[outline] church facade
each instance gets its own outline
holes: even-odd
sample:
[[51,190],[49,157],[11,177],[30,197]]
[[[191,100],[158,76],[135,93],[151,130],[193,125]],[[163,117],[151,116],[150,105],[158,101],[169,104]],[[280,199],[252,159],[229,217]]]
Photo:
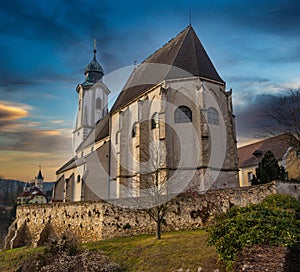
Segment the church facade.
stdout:
[[[226,84],[219,75],[198,38],[192,26],[188,27],[141,63],[136,66],[110,110],[107,105],[110,91],[102,80],[104,74],[102,66],[96,61],[96,49],[94,49],[94,58],[85,71],[85,81],[77,86],[78,102],[77,119],[73,134],[74,157],[56,171],[57,179],[53,193],[53,201],[76,201],[106,199],[115,199],[145,196],[155,191],[165,195],[175,195],[188,189],[202,192],[212,189],[239,187],[235,124],[232,106],[232,91],[226,91]],[[154,190],[150,192],[150,187]]]

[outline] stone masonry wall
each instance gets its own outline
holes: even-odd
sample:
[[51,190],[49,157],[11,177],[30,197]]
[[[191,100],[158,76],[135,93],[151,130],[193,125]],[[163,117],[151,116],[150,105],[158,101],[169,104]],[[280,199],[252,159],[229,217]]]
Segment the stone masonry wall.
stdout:
[[[155,232],[155,223],[144,210],[133,210],[122,208],[116,205],[102,201],[88,202],[59,203],[36,205],[22,205],[17,208],[17,215],[15,223],[15,228],[11,228],[12,232],[7,234],[6,248],[17,247],[30,244],[34,246],[41,245],[47,241],[48,237],[55,236],[59,236],[64,233],[68,232],[77,237],[79,241],[85,242],[139,234],[151,233]],[[232,206],[245,206],[250,203],[257,203],[263,200],[266,196],[276,193],[276,187],[275,183],[271,183],[264,185],[240,188],[211,191],[201,195],[194,193],[180,195],[171,200],[173,204],[166,217],[166,221],[163,227],[163,231],[173,230],[194,229],[206,225],[216,213],[225,212]]]

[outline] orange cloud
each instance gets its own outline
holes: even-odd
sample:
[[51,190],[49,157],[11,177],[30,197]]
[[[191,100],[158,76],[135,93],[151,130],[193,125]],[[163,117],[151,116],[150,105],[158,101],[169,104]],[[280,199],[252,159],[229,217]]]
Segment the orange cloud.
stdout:
[[25,118],[30,117],[30,111],[33,107],[19,103],[12,103],[0,100],[0,149],[2,157],[0,160],[0,176],[7,178],[12,178],[24,180],[31,179],[35,174],[38,165],[42,165],[44,174],[47,180],[55,180],[55,171],[66,161],[71,157],[73,153],[72,148],[71,129],[62,128],[56,129],[46,126],[48,123],[60,125],[64,121],[60,120],[53,120],[43,123],[30,120]]
[[6,102],[4,101],[0,101],[0,122],[6,121],[10,121],[15,120],[29,116],[29,110],[28,112],[29,107],[24,105],[18,104],[14,105]]

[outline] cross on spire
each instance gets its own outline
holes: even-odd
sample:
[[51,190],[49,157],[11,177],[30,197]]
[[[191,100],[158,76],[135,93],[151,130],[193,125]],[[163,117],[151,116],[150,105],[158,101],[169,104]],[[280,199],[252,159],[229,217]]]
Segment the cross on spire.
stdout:
[[96,55],[97,51],[96,46],[96,39],[94,39],[94,51],[93,49],[94,55],[95,60],[96,59]]

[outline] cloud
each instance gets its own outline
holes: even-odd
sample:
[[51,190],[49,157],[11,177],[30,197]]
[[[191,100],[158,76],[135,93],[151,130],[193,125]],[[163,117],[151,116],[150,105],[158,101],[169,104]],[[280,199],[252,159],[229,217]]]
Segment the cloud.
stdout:
[[44,130],[30,127],[26,129],[24,128],[19,128],[15,131],[3,132],[0,133],[0,150],[11,151],[18,151],[35,152],[48,153],[51,157],[50,153],[72,154],[71,143],[71,132],[68,136],[63,132],[59,130]]
[[29,116],[29,112],[28,111],[31,107],[27,106],[29,105],[24,105],[17,103],[11,103],[3,101],[0,101],[0,123],[3,121],[15,120]]
[[300,25],[300,16],[299,18],[300,4],[298,0],[289,0],[285,1],[279,0],[267,0],[256,2],[249,0],[243,1],[228,1],[224,2],[222,12],[223,10],[223,16],[231,17],[229,21],[234,25],[238,24],[239,25],[256,32],[262,32],[287,36],[291,36],[296,34],[300,34],[299,23]]
[[[28,120],[32,108],[29,105],[4,101],[0,101],[0,150],[11,151],[41,152],[56,153],[67,153],[71,154],[71,131],[64,129],[42,129],[43,123]],[[49,123],[56,124],[61,124],[63,120],[50,120]]]
[[49,122],[49,123],[54,124],[64,124],[65,122],[65,120],[52,120],[50,121]]
[[239,108],[236,112],[236,126],[238,138],[243,139],[250,139],[256,138],[263,134],[259,127],[258,121],[260,123],[262,114],[274,101],[277,95],[267,94],[261,94],[259,95],[254,95],[251,100],[248,100],[244,106]]
[[0,129],[2,132],[8,130],[15,129],[20,126],[20,124],[19,120],[23,118],[25,118],[29,116],[29,111],[31,108],[30,106],[18,103],[15,102],[15,103],[3,101],[0,100]]

